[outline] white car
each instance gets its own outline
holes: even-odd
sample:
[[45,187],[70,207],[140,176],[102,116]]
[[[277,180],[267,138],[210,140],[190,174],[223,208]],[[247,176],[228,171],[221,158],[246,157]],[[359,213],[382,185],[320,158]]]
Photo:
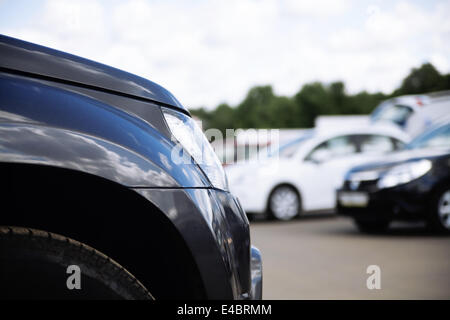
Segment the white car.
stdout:
[[392,126],[374,125],[368,125],[363,127],[343,128],[322,131],[312,130],[303,134],[297,139],[281,147],[267,157],[262,157],[258,160],[237,163],[226,167],[230,188],[238,197],[242,205],[247,212],[253,214],[263,214],[268,213],[271,217],[282,220],[290,220],[302,212],[329,210],[335,208],[335,191],[343,182],[345,172],[352,167],[385,153],[400,149],[409,141],[409,137],[401,130]]

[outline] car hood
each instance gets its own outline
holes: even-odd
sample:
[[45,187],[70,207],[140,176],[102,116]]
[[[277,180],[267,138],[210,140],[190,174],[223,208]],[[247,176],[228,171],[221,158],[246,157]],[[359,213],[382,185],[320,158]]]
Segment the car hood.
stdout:
[[174,107],[188,114],[187,109],[168,91],[164,88],[153,82],[121,70],[99,63],[73,55],[24,41],[2,35],[0,35],[0,70],[8,72],[16,72],[39,77],[50,80],[63,81],[70,84],[85,86],[142,99],[160,103],[172,107]]
[[420,159],[426,159],[438,157],[448,155],[450,154],[450,149],[446,148],[445,149],[437,148],[425,148],[423,149],[409,149],[391,153],[390,154],[380,155],[379,159],[374,159],[368,163],[361,165],[356,166],[350,171],[362,171],[385,167],[387,168],[397,164],[413,160]]
[[265,169],[275,170],[281,165],[280,161],[283,162],[281,159],[277,159],[278,161],[268,158],[266,158],[261,161],[256,160],[244,161],[240,161],[234,164],[231,164],[225,167],[224,169],[227,175],[230,184],[234,183],[236,179],[238,179],[244,175],[251,175],[256,173],[257,171]]

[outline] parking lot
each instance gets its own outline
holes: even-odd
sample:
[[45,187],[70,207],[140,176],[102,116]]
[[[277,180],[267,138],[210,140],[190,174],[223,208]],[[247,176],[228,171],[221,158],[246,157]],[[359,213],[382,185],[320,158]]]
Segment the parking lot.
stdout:
[[[307,216],[291,222],[256,221],[251,223],[252,243],[262,250],[264,267],[264,299],[450,299],[450,237],[431,234],[420,224],[395,224],[388,232],[378,235],[368,235],[360,234],[349,220],[331,215]],[[367,275],[366,268],[370,265],[378,265],[381,269],[381,290],[369,290],[366,286]]]

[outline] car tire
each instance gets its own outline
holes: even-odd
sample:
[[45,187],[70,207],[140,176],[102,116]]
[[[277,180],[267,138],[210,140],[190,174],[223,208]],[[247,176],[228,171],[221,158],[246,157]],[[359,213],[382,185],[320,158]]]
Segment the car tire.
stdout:
[[[1,286],[0,299],[85,299],[89,300],[100,299],[123,299],[152,300],[153,296],[149,292],[134,276],[112,259],[93,248],[69,238],[49,232],[26,228],[0,226],[0,280]],[[80,286],[74,288],[73,284],[77,282],[73,276],[78,276]]]
[[448,186],[439,189],[432,198],[430,212],[430,216],[428,220],[428,224],[431,228],[431,229],[440,233],[450,234],[450,186]]
[[382,220],[376,221],[358,220],[354,220],[354,222],[360,232],[365,233],[372,234],[381,233],[387,230],[389,226],[390,222],[391,221]]
[[300,214],[301,208],[300,197],[297,191],[293,187],[286,185],[282,185],[275,188],[271,193],[268,200],[268,212],[271,219],[286,221],[291,220],[298,216]]

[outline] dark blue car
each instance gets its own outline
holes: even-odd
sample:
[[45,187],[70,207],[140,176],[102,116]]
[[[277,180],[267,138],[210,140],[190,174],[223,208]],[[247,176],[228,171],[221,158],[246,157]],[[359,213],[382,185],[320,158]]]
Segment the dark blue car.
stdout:
[[[248,220],[237,199],[229,192],[226,177],[218,160],[202,132],[194,122],[186,108],[169,92],[155,83],[128,73],[72,55],[0,35],[0,196],[2,207],[0,214],[0,294],[2,298],[55,298],[204,299],[260,299],[262,290],[261,258],[258,250],[250,245]],[[72,278],[76,274],[82,277],[77,280]]]
[[341,189],[337,191],[337,210],[339,214],[352,217],[360,230],[364,232],[378,232],[387,228],[391,222],[396,220],[419,221],[426,221],[431,228],[439,232],[450,233],[450,122],[444,121],[416,138],[408,144],[404,150],[384,156],[382,160],[355,167],[348,172],[343,185]]

